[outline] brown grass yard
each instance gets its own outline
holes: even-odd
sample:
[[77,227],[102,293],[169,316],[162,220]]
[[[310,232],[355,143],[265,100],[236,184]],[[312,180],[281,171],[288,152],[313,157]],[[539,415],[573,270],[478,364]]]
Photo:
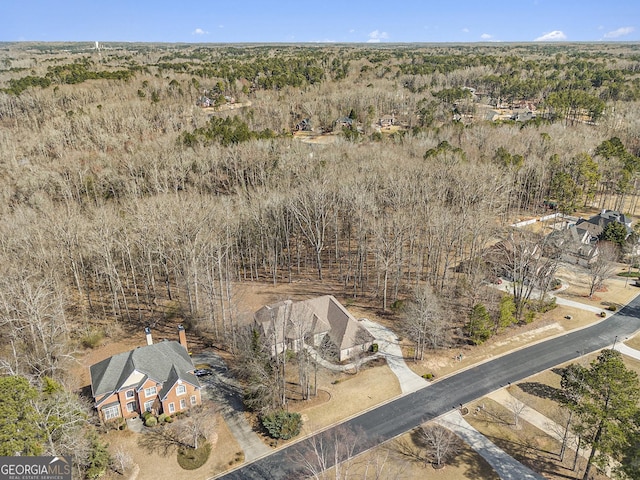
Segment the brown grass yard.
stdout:
[[455,480],[499,480],[499,477],[490,465],[466,443],[462,442],[460,450],[454,457],[446,461],[444,468],[436,470],[429,464],[422,460],[425,453],[414,431],[412,431],[398,437],[347,462],[346,467],[353,478],[363,478],[366,470],[370,478],[376,478],[373,471],[382,472],[382,478],[392,478],[397,480],[430,479]]
[[[242,451],[222,419],[218,417],[216,429],[217,437],[212,444],[212,450],[208,461],[201,467],[195,470],[184,470],[178,465],[176,450],[164,456],[160,451],[150,451],[143,447],[145,440],[145,433],[140,434],[129,431],[112,431],[103,436],[103,440],[109,444],[109,451],[113,454],[118,448],[126,451],[132,458],[133,463],[140,468],[130,470],[128,479],[133,480],[155,480],[159,479],[182,480],[191,480],[197,478],[207,478],[230,468],[243,460]],[[127,478],[112,472],[109,476],[101,477],[109,480]]]
[[[467,415],[464,419],[505,452],[528,467],[549,479],[556,480],[576,477],[575,473],[571,469],[575,451],[568,450],[563,463],[559,463],[559,454],[561,443],[539,429],[520,419],[520,428],[515,430],[512,423],[513,415],[508,409],[488,398],[482,398],[470,405],[470,411],[474,412],[477,406],[484,405],[484,409],[478,413]],[[578,469],[583,471],[587,460],[580,458],[578,462]],[[594,480],[605,480],[609,477],[594,472]]]

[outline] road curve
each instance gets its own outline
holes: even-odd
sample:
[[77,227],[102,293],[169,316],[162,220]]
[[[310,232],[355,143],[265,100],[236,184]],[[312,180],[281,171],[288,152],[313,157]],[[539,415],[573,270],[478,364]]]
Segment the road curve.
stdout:
[[[364,413],[341,424],[358,433],[359,441],[354,455],[410,430],[459,406],[470,402],[504,386],[584,355],[610,346],[616,341],[622,341],[640,329],[640,296],[636,298],[615,314],[592,326],[521,349],[440,380],[422,389],[403,396]],[[311,441],[310,437],[243,466],[217,478],[274,480],[300,478],[302,474],[297,458],[300,452],[305,450]]]

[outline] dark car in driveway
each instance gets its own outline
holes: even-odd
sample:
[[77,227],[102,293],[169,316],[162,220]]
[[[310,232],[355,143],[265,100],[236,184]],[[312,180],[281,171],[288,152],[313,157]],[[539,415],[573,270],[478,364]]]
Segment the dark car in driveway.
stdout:
[[197,377],[211,376],[214,373],[212,369],[206,368],[199,368],[201,369],[197,369],[194,371],[194,375]]

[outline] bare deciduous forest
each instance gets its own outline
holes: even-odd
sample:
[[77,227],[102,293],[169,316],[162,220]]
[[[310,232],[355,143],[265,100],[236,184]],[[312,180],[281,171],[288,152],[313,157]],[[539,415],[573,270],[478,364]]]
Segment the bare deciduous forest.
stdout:
[[[463,328],[474,306],[484,303],[492,316],[500,315],[499,298],[493,290],[478,288],[496,275],[483,260],[487,247],[506,237],[509,225],[518,219],[588,206],[637,213],[640,164],[640,47],[635,44],[597,44],[316,46],[112,44],[98,51],[89,44],[22,44],[0,44],[0,323],[3,327],[0,356],[3,373],[64,380],[66,359],[117,324],[131,330],[177,317],[221,348],[234,352],[240,342],[238,327],[248,320],[239,316],[237,287],[245,282],[282,283],[309,279],[341,286],[343,297],[362,297],[385,313],[427,285],[423,298],[437,298],[448,320],[437,320],[438,335],[427,335],[416,321],[409,324],[419,338],[419,354],[445,340],[465,342]],[[407,330],[397,316],[397,331]]]

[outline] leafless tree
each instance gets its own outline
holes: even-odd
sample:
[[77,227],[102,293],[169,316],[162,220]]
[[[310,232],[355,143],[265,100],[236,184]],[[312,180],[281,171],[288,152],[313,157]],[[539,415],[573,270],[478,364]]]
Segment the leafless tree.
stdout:
[[587,271],[589,281],[588,285],[589,289],[589,297],[591,298],[595,292],[601,288],[606,280],[613,274],[616,268],[617,251],[615,246],[606,242],[600,242],[598,246],[598,254],[595,261],[588,266]]
[[300,464],[307,477],[317,480],[347,480],[351,466],[349,461],[354,455],[359,441],[358,436],[355,432],[344,426],[339,426],[313,436],[296,448],[295,456],[296,462]]
[[66,319],[63,300],[51,280],[40,280],[33,276],[26,276],[22,273],[16,273],[15,276],[6,276],[3,280],[3,286],[0,290],[0,326],[6,330],[7,334],[4,339],[10,346],[11,355],[2,359],[1,365],[7,373],[24,375],[40,378],[46,376],[62,378],[64,361],[70,359],[69,340],[69,326]]
[[436,349],[446,347],[450,341],[450,323],[442,311],[440,302],[429,286],[423,285],[417,287],[414,292],[414,298],[407,311],[404,329],[407,334],[415,344],[414,360],[422,360],[424,357],[424,353],[427,348],[432,348]]
[[513,418],[513,428],[517,430],[521,428],[520,423],[521,415],[525,412],[527,408],[526,404],[525,404],[516,398],[512,397],[507,402],[507,406],[512,414]]
[[421,428],[420,433],[420,438],[424,443],[426,450],[426,457],[432,461],[435,467],[441,467],[446,460],[454,455],[459,451],[461,444],[459,437],[449,430],[440,425],[426,425]]
[[172,451],[179,447],[184,447],[197,449],[200,444],[201,439],[212,439],[216,434],[216,414],[208,408],[200,406],[191,408],[188,412],[187,415],[177,419],[170,423],[166,423],[155,427],[138,443],[149,451],[158,450],[165,453]]
[[558,263],[557,259],[543,256],[546,239],[528,231],[512,229],[504,239],[490,249],[489,260],[493,265],[496,273],[506,276],[512,283],[511,291],[516,309],[515,316],[518,321],[522,321],[525,307],[536,288],[542,292],[546,290],[557,269]]
[[322,253],[325,247],[326,233],[329,220],[330,211],[334,202],[334,198],[326,181],[316,181],[305,186],[304,190],[298,191],[296,196],[292,198],[290,207],[298,223],[300,229],[306,239],[314,250],[317,270],[319,280],[322,280]]
[[119,474],[123,475],[132,467],[134,463],[130,453],[121,446],[118,446],[114,452],[111,456],[112,462],[112,468]]

